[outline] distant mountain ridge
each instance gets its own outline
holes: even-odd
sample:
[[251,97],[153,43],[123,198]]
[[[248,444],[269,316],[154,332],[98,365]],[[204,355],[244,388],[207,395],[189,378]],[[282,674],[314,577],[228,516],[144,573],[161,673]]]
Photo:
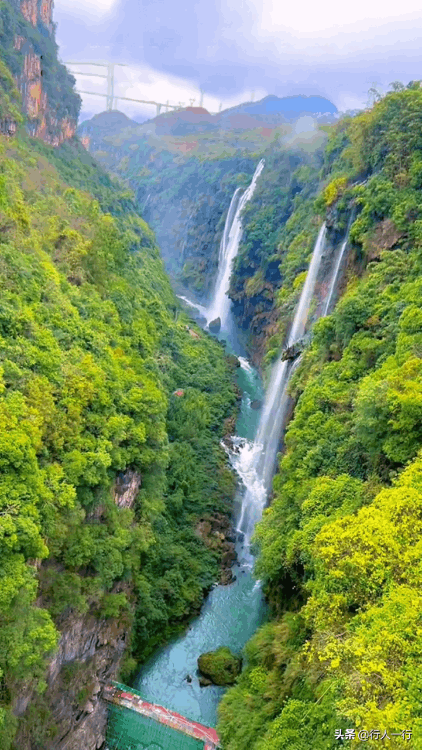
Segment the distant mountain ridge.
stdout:
[[94,131],[109,129],[109,135],[113,135],[127,127],[139,127],[138,132],[147,134],[183,136],[201,132],[215,132],[221,130],[251,130],[267,125],[276,126],[285,123],[291,123],[303,116],[312,116],[320,122],[331,123],[337,119],[339,114],[336,106],[329,100],[323,97],[298,95],[299,96],[280,97],[269,95],[257,102],[247,102],[225,110],[215,115],[211,114],[204,107],[188,107],[182,110],[175,110],[163,113],[139,125],[118,111],[99,114],[79,126],[80,136],[87,136]]
[[299,95],[284,97],[278,97],[274,95],[269,95],[257,102],[249,102],[241,104],[226,110],[220,113],[220,117],[226,117],[231,114],[238,113],[253,115],[259,117],[271,115],[281,115],[287,120],[291,120],[303,115],[336,115],[338,112],[337,107],[329,100],[323,97]]

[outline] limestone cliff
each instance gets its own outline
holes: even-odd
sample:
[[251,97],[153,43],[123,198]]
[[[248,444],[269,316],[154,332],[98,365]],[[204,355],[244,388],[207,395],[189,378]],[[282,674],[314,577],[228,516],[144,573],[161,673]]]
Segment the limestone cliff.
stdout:
[[101,697],[102,688],[108,681],[117,677],[127,640],[128,623],[123,620],[97,618],[93,609],[83,617],[70,612],[59,624],[61,633],[58,649],[50,664],[47,676],[47,688],[41,704],[35,695],[28,693],[19,695],[14,706],[14,714],[21,718],[16,744],[22,750],[35,750],[38,746],[38,720],[41,724],[42,750],[97,750],[104,745],[107,720],[107,708]]
[[10,0],[0,10],[0,55],[10,68],[21,96],[23,113],[27,121],[27,128],[30,134],[53,146],[57,146],[75,134],[80,104],[80,99],[74,90],[74,79],[58,61],[55,39],[55,29],[52,18],[53,0],[23,0],[19,3],[14,0]]

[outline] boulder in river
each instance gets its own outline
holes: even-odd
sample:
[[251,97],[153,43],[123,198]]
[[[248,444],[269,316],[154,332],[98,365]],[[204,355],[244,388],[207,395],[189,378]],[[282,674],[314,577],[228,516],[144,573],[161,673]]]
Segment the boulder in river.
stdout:
[[261,409],[263,404],[262,400],[255,399],[257,400],[253,400],[250,405],[252,410],[257,410]]
[[210,322],[208,327],[209,327],[210,332],[214,333],[218,333],[220,331],[221,327],[221,319],[222,318],[218,317],[217,318]]
[[198,659],[198,668],[201,675],[211,681],[213,685],[224,686],[233,685],[241,671],[242,665],[242,661],[241,657],[234,655],[228,647],[221,647],[215,651],[204,653]]

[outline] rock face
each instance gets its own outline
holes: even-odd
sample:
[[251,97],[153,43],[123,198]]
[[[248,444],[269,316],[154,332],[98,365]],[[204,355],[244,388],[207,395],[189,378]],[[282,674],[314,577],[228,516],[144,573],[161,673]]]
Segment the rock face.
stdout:
[[233,532],[229,518],[222,514],[216,513],[211,516],[203,516],[199,521],[196,527],[196,533],[202,539],[206,546],[210,549],[216,550],[220,555],[221,563],[219,584],[226,585],[231,583],[235,580],[232,570],[232,566],[236,558],[235,546],[234,542],[235,536]]
[[[31,136],[39,138],[50,145],[57,146],[75,134],[77,125],[77,118],[56,112],[48,98],[43,81],[43,65],[42,54],[36,50],[31,40],[22,35],[16,35],[13,42],[14,49],[22,54],[23,58],[22,72],[15,80],[22,97],[22,109],[28,120],[27,126]],[[54,39],[54,25],[52,20],[53,0],[21,0],[20,11],[25,19],[35,29],[42,32],[42,36]]]
[[200,682],[201,686],[205,686],[210,682],[215,685],[222,686],[233,685],[241,671],[242,665],[242,659],[231,652],[229,648],[225,647],[221,647],[215,651],[202,654],[198,659],[198,669],[207,682],[202,679]]
[[281,359],[284,361],[289,360],[294,360],[300,355],[303,350],[303,346],[302,342],[297,342],[291,346],[286,348],[282,353]]
[[136,471],[128,469],[124,472],[120,473],[115,484],[114,497],[114,501],[117,506],[121,508],[132,508],[137,494],[141,486],[141,475]]
[[[43,696],[43,705],[47,706],[50,713],[46,720],[48,728],[54,728],[54,740],[44,740],[43,750],[97,750],[104,745],[107,720],[107,707],[101,696],[102,689],[108,680],[116,679],[126,645],[128,624],[111,618],[99,620],[91,612],[83,616],[70,614],[60,624],[61,635],[57,651],[50,664],[46,679],[48,687]],[[16,746],[24,750],[35,750],[25,730],[25,711],[36,698],[31,695],[21,695],[15,703],[14,714],[21,717],[21,729],[17,737]]]
[[220,317],[217,317],[217,318],[210,322],[209,325],[209,330],[213,333],[217,333],[220,331],[221,327],[221,321]]

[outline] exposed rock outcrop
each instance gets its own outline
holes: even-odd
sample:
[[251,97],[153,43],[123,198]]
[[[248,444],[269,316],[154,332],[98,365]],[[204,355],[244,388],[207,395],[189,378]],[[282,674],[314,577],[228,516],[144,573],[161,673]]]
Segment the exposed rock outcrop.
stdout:
[[292,361],[298,357],[302,353],[303,349],[303,342],[297,342],[290,346],[285,348],[282,353],[281,359],[284,361],[288,360]]
[[124,472],[121,472],[117,478],[114,491],[114,500],[116,505],[121,508],[132,508],[137,494],[141,486],[141,475],[134,470],[129,469]]
[[210,322],[209,325],[209,330],[213,333],[217,333],[220,331],[221,327],[221,321],[220,317],[217,317],[217,318]]
[[[13,48],[22,54],[23,58],[22,72],[16,79],[16,83],[22,98],[22,111],[28,117],[27,127],[31,136],[38,138],[51,145],[57,146],[75,135],[78,118],[63,114],[59,114],[56,108],[51,106],[43,81],[43,56],[36,47],[32,40],[18,33],[13,40]],[[53,0],[21,0],[20,11],[27,22],[39,31],[42,30],[42,37],[50,37],[54,42],[54,26],[52,18]]]
[[367,255],[369,261],[378,260],[382,251],[393,248],[403,236],[403,232],[398,230],[391,219],[385,219],[380,222],[366,240],[365,247]]
[[233,575],[232,566],[236,559],[235,544],[234,545],[235,537],[229,518],[225,514],[215,513],[215,514],[202,517],[198,522],[196,528],[196,533],[203,541],[208,548],[218,552],[221,560],[221,566],[219,583],[225,585],[232,583],[235,580]]
[[[97,750],[104,745],[107,720],[107,708],[101,697],[102,688],[109,680],[116,679],[126,646],[128,623],[125,619],[98,619],[93,611],[83,616],[71,612],[59,625],[61,633],[58,649],[50,664],[46,679],[48,688],[42,697],[42,705],[47,712],[44,721],[44,736],[54,735],[54,739],[44,739],[43,750]],[[27,693],[19,696],[15,703],[14,713],[22,718],[16,744],[22,750],[34,750],[38,745],[32,743],[33,732],[27,732],[27,709],[30,703],[36,703],[36,696]]]

